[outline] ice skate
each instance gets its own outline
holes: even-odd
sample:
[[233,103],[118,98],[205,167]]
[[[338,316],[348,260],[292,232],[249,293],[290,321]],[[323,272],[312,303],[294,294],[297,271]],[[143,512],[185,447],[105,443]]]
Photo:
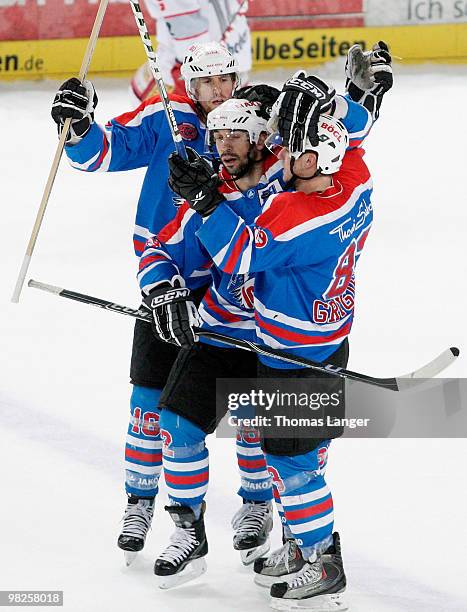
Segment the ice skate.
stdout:
[[293,579],[305,564],[300,549],[293,538],[291,539],[286,539],[283,545],[280,549],[276,550],[268,557],[264,557],[257,559],[254,563],[254,570],[255,574],[254,581],[257,585],[269,587],[273,584],[281,581]]
[[341,568],[344,574],[342,555],[341,551],[340,536],[338,532],[334,532],[332,535],[333,540],[333,544],[324,551],[322,559],[324,564],[331,563],[337,563]]
[[147,533],[151,525],[154,511],[154,498],[140,498],[133,495],[129,495],[127,505],[123,519],[123,526],[122,531],[118,538],[117,546],[125,552],[125,563],[127,567],[133,562],[136,557],[138,552],[142,550],[144,546]]
[[199,519],[196,519],[192,509],[186,506],[165,506],[176,526],[176,530],[170,538],[171,543],[159,557],[156,561],[154,567],[154,572],[158,579],[158,586],[162,589],[168,589],[178,586],[194,579],[206,572],[207,566],[204,558],[208,551],[208,546],[205,533],[204,518],[205,505],[204,501]]
[[270,547],[269,534],[271,532],[273,524],[272,513],[272,502],[254,502],[245,500],[242,506],[232,519],[232,526],[235,531],[233,542],[234,549],[239,550],[243,564],[247,566],[269,551]]
[[270,605],[273,610],[324,612],[344,611],[349,610],[342,596],[346,585],[346,580],[342,565],[338,557],[334,558],[331,554],[326,554],[312,562],[306,562],[302,568],[291,581],[272,584]]

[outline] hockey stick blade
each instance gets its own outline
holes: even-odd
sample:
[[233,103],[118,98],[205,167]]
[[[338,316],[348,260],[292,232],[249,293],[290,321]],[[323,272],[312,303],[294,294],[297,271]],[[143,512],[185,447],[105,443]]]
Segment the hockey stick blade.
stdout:
[[460,350],[456,347],[451,347],[444,351],[433,360],[421,367],[407,374],[397,377],[396,378],[399,390],[412,389],[415,383],[409,381],[416,379],[422,379],[424,380],[432,378],[443,371],[448,367],[456,360],[460,353]]
[[[291,363],[312,368],[317,371],[342,377],[346,379],[369,384],[394,391],[412,390],[417,384],[424,384],[426,380],[434,377],[453,363],[460,353],[459,348],[453,347],[445,350],[436,358],[418,369],[401,376],[390,378],[378,378],[327,364],[323,364],[301,357],[297,357],[269,347],[256,344],[248,341],[233,339],[214,332],[200,332],[199,335],[236,347],[244,348],[265,356],[271,357]],[[416,379],[420,382],[407,382]]]
[[[196,330],[197,335],[237,348],[252,351],[258,354],[274,358],[303,367],[308,367],[316,371],[340,377],[348,380],[352,380],[395,391],[402,391],[413,388],[417,383],[409,383],[408,380],[419,380],[422,385],[425,380],[433,377],[441,372],[454,362],[461,352],[454,346],[446,350],[433,360],[421,367],[407,374],[392,378],[377,378],[328,364],[316,362],[302,357],[297,357],[272,348],[249,341],[236,339],[213,332],[201,330]],[[83,303],[143,320],[147,322],[151,322],[151,315],[145,308],[135,309],[117,304],[109,301],[44,283],[32,279],[28,281],[28,286]]]

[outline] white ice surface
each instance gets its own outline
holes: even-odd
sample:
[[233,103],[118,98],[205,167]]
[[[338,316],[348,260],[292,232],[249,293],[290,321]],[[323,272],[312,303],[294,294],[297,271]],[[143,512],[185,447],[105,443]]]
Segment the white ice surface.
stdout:
[[[267,593],[253,585],[251,571],[243,568],[231,546],[230,519],[239,503],[233,441],[210,439],[212,477],[206,519],[210,544],[207,574],[197,582],[166,593],[156,589],[151,565],[171,532],[170,520],[162,509],[166,491],[159,496],[159,510],[145,551],[127,571],[115,543],[124,506],[122,457],[129,398],[128,371],[132,320],[25,288],[18,306],[9,303],[56,145],[56,134],[48,112],[57,82],[0,85],[1,165],[0,282],[0,418],[1,532],[0,589],[64,589],[67,612],[154,610],[162,612],[267,610]],[[374,176],[375,223],[359,266],[356,320],[352,331],[350,368],[376,375],[398,375],[423,364],[449,345],[466,348],[466,148],[467,68],[432,67],[399,71],[394,89],[384,104],[382,116],[367,144],[367,159]],[[464,583],[467,554],[465,472],[467,453],[465,441],[453,440],[345,440],[334,443],[328,473],[336,507],[336,527],[341,533],[349,584],[347,598],[354,612],[431,612],[467,610]],[[60,168],[28,276],[136,307],[138,299],[131,240],[135,204],[143,172],[85,175],[71,169],[64,160]],[[101,122],[129,108],[125,81],[96,81],[100,101],[96,117]],[[445,375],[463,377],[467,372],[463,355]],[[341,84],[342,65],[327,70]],[[261,75],[275,83],[287,73]],[[275,527],[274,544],[279,544],[279,529]]]

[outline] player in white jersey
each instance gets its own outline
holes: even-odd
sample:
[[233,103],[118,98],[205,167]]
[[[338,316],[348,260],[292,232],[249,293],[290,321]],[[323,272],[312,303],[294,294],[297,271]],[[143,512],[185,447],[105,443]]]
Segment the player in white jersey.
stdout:
[[[214,41],[222,41],[236,59],[243,83],[251,67],[251,52],[250,33],[246,15],[248,0],[145,0],[150,15],[156,20],[157,53],[162,75],[166,85],[173,88],[173,93],[184,95],[185,90],[183,81],[180,76],[181,63],[191,45]],[[131,89],[138,101],[143,101],[157,93],[155,83],[149,66],[146,62],[136,72],[131,82]]]

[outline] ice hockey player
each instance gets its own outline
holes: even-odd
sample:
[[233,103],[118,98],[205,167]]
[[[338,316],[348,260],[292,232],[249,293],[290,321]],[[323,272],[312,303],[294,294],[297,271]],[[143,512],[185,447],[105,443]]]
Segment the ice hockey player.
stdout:
[[[159,97],[151,98],[134,110],[112,119],[103,127],[94,121],[94,113],[98,98],[90,81],[81,85],[77,79],[69,79],[60,88],[53,102],[52,116],[60,131],[66,117],[72,117],[70,133],[65,150],[72,166],[85,172],[130,170],[141,167],[147,168],[137,207],[134,246],[136,255],[141,255],[147,239],[155,234],[176,216],[177,208],[173,202],[174,195],[167,185],[168,172],[167,159],[174,147],[169,127]],[[118,545],[126,552],[127,563],[131,561],[135,553],[143,548],[146,535],[151,524],[162,464],[158,406],[160,394],[179,349],[178,346],[159,341],[153,335],[148,325],[138,320],[135,325],[130,373],[133,389],[130,402],[130,415],[125,452],[127,506]],[[205,119],[208,112],[230,98],[238,82],[238,67],[236,61],[223,45],[214,42],[192,46],[182,65],[182,75],[186,84],[187,96],[171,95],[171,101],[178,126],[186,144],[202,153],[205,145]],[[242,441],[238,444],[241,475],[246,483],[256,478],[264,485],[264,459],[257,440],[249,440],[247,447],[242,449]],[[187,285],[194,293],[194,298],[198,303],[211,276],[206,268],[187,280]],[[244,457],[247,451],[252,453],[253,460]]]
[[[229,276],[212,269],[212,262],[195,235],[203,220],[184,203],[173,220],[154,239],[149,240],[140,261],[139,282],[147,305],[153,313],[155,336],[162,340],[176,342],[184,348],[175,364],[161,398],[161,435],[164,441],[163,454],[165,480],[169,494],[169,511],[177,527],[171,544],[155,563],[155,573],[161,578],[160,587],[165,588],[190,580],[206,569],[203,558],[207,551],[203,519],[203,501],[208,485],[208,451],[205,445],[205,437],[214,431],[218,422],[216,411],[216,378],[255,377],[257,364],[255,355],[204,340],[195,346],[194,325],[237,338],[251,339],[255,337],[251,294],[252,282],[248,275]],[[231,98],[208,115],[208,129],[215,142],[222,164],[218,177],[208,161],[203,167],[213,188],[205,195],[213,204],[225,198],[246,219],[252,222],[261,210],[261,206],[268,193],[282,189],[282,164],[264,145],[267,121],[261,114],[261,103]],[[244,564],[252,562],[269,548],[268,536],[272,526],[272,489],[256,431],[239,430],[237,450],[243,473],[241,494],[243,505],[232,521],[234,529],[234,548],[240,551]],[[211,269],[212,281],[199,307],[199,319],[186,281],[203,269]],[[262,467],[263,473],[249,471],[256,465]],[[191,184],[196,185],[203,176],[192,177]],[[190,159],[197,159],[196,153],[188,149]],[[178,423],[179,436],[172,428],[172,423]],[[183,180],[183,168],[176,181]]]
[[[280,155],[284,163],[284,178],[294,183],[294,191],[271,195],[255,223],[249,225],[230,207],[221,202],[206,209],[202,199],[192,199],[188,204],[205,218],[197,235],[218,268],[233,274],[255,274],[254,302],[257,339],[266,345],[317,361],[345,367],[348,357],[348,336],[352,326],[355,291],[355,266],[365,244],[372,222],[372,181],[360,148],[345,152],[350,138],[343,124],[331,116],[319,112],[322,108],[319,98],[313,95],[306,76],[302,75],[287,84],[275,110],[287,144]],[[262,443],[274,481],[274,494],[279,512],[292,536],[273,560],[257,560],[255,570],[259,583],[271,582],[271,608],[281,610],[346,610],[342,597],[346,582],[337,534],[333,537],[333,503],[330,490],[324,479],[330,439],[278,436],[264,437]],[[320,374],[260,355],[259,378],[308,378],[313,381],[313,390],[319,393],[338,393],[344,402],[344,387],[340,378]],[[309,103],[309,113],[297,127],[295,120],[305,98]]]
[[[98,99],[90,82],[82,86],[73,78],[63,84],[54,101],[52,115],[60,129],[67,117],[72,117],[72,126],[66,151],[72,165],[83,171],[115,171],[148,166],[138,205],[134,241],[136,254],[140,254],[147,237],[153,234],[174,216],[176,209],[166,205],[172,196],[166,185],[166,170],[161,161],[173,148],[168,127],[162,116],[162,106],[158,98],[149,101],[138,109],[109,121],[104,129],[94,123],[94,111]],[[147,331],[147,326],[136,323],[131,374],[134,387],[131,399],[131,413],[126,452],[127,481],[126,487],[129,498],[120,545],[130,551],[142,548],[153,515],[153,501],[161,468],[157,405],[160,392],[177,352],[175,347],[158,343]],[[194,80],[187,68],[186,83],[193,100],[174,96],[172,101],[182,134],[194,149],[202,150],[204,139],[204,127],[200,118],[230,95],[224,88],[230,91],[236,82],[235,65],[223,50],[219,50],[220,59],[218,66],[219,75],[231,74],[231,85],[226,85],[224,77],[218,80],[206,74],[203,84]],[[210,46],[200,45],[186,58],[187,67],[191,65],[194,58],[201,62],[203,51]],[[211,101],[206,92],[211,87]]]
[[[248,0],[163,0],[146,0],[146,5],[150,14],[156,21],[157,52],[160,69],[165,83],[173,89],[171,93],[185,95],[184,83],[180,73],[183,59],[192,45],[215,41],[223,42],[236,60],[240,73],[242,82],[246,83],[248,73],[251,69],[250,32],[246,16]],[[158,93],[148,62],[144,63],[136,72],[131,82],[131,89],[139,103]]]
[[[172,543],[156,562],[155,573],[161,577],[163,587],[173,586],[191,579],[205,570],[204,556],[208,553],[204,535],[203,500],[207,485],[207,451],[204,438],[214,430],[221,415],[216,414],[215,395],[215,379],[219,377],[251,377],[256,371],[256,361],[242,351],[212,345],[205,340],[179,355],[162,397],[161,434],[164,440],[163,453],[164,471],[170,494],[171,505],[168,509],[177,526]],[[190,151],[190,162],[186,162],[172,154],[170,183],[174,190],[185,197],[201,200],[208,209],[224,199],[246,221],[256,218],[269,195],[283,190],[282,167],[276,157],[264,148],[265,126],[254,103],[243,100],[229,100],[208,115],[209,134],[216,144],[223,166],[219,175],[222,182],[218,194],[216,190],[217,180],[211,165]],[[141,259],[139,276],[142,289],[148,295],[145,301],[153,310],[155,334],[165,340],[179,336],[179,343],[193,344],[195,339],[193,329],[196,319],[196,310],[180,276],[180,268],[187,273],[209,267],[212,263],[197,239],[203,220],[184,203],[174,221],[161,231],[155,239],[149,241]],[[200,307],[201,328],[244,339],[254,339],[250,291],[254,280],[248,275],[221,274],[215,267],[211,267],[212,284]],[[312,86],[320,88],[330,108],[341,111],[352,130],[352,146],[359,146],[371,126],[368,112],[362,107],[335,94],[335,89],[315,78]],[[179,482],[197,482],[189,495],[187,485],[183,487],[183,497],[171,480],[174,472]],[[202,488],[195,474],[192,465],[203,472]],[[151,270],[150,264],[155,256],[160,264]]]

